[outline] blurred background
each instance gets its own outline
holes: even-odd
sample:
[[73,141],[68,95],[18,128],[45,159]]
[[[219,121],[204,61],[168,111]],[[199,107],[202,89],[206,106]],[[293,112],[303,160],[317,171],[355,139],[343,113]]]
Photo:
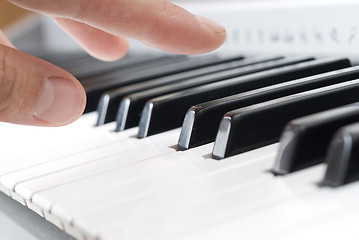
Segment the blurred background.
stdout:
[[1,11],[0,20],[0,27],[1,29],[5,29],[11,26],[11,24],[14,24],[25,17],[29,16],[31,13],[23,9],[13,5],[6,1],[0,1],[0,7]]

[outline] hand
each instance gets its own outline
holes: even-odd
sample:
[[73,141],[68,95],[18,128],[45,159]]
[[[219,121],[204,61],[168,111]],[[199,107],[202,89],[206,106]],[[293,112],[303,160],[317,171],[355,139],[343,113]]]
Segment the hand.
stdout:
[[[28,9],[49,15],[87,51],[93,56],[106,61],[119,59],[126,54],[128,46],[125,37],[137,39],[148,45],[167,51],[184,54],[197,54],[207,52],[217,48],[225,41],[226,33],[223,27],[208,19],[196,16],[181,8],[165,0],[34,0],[9,0],[13,3]],[[48,126],[60,126],[75,121],[82,113],[85,106],[86,96],[82,87],[74,77],[65,71],[49,63],[16,50],[0,31],[0,121],[29,125]]]

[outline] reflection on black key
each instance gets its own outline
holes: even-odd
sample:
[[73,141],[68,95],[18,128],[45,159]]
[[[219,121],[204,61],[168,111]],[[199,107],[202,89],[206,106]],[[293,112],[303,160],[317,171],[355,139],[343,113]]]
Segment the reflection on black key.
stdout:
[[213,157],[219,159],[237,154],[273,143],[278,141],[283,128],[290,121],[296,118],[337,107],[352,103],[359,101],[359,79],[350,81],[296,94],[257,104],[230,112],[225,115],[221,122],[213,150]]
[[218,64],[211,66],[202,67],[197,69],[182,72],[158,78],[141,83],[135,84],[125,87],[116,89],[105,93],[101,96],[97,110],[98,114],[97,125],[101,125],[115,120],[116,118],[118,108],[121,101],[124,97],[130,94],[167,85],[173,83],[182,81],[187,80],[191,78],[198,77],[235,68],[242,67],[250,65],[257,63],[265,62],[283,58],[281,57],[258,57],[242,60],[236,60],[228,62],[222,63],[222,61]]
[[202,145],[214,141],[222,116],[227,112],[250,105],[293,94],[325,86],[359,78],[359,67],[351,67],[326,73],[279,84],[227,97],[196,105],[192,107],[187,111],[178,143],[178,148],[182,150]]
[[146,112],[142,116],[139,132],[139,137],[143,137],[166,131],[173,128],[180,127],[182,123],[187,110],[192,106],[203,102],[259,88],[320,73],[341,68],[350,66],[350,62],[346,59],[327,60],[318,60],[291,66],[283,69],[276,69],[269,71],[227,80],[191,89],[187,91],[176,92],[170,95],[160,97],[156,99],[153,99],[146,104]]
[[255,64],[248,66],[229,70],[199,77],[169,85],[155,89],[150,90],[131,95],[127,97],[121,102],[116,121],[117,121],[117,130],[120,131],[132,127],[137,126],[139,121],[141,112],[146,102],[151,99],[160,96],[186,89],[192,88],[197,86],[220,81],[231,78],[245,75],[264,70],[271,69],[282,66],[290,65],[295,63],[312,60],[312,58],[304,57],[292,57],[294,58],[274,60],[267,62]]
[[359,122],[359,103],[357,103],[322,112],[298,119],[292,121],[286,126],[284,131],[280,140],[281,143],[279,152],[274,166],[272,171],[276,175],[283,175],[318,164],[323,162],[331,139],[336,131],[340,128],[344,126],[355,122]]
[[89,61],[76,63],[77,64],[71,66],[70,71],[72,73],[81,81],[86,81],[86,79],[91,78],[97,77],[104,74],[107,75],[112,72],[116,72],[118,71],[127,69],[131,67],[148,64],[156,60],[166,59],[171,56],[155,54],[132,54],[121,59],[113,62],[103,62],[99,60],[93,59]]
[[174,56],[167,60],[165,59],[148,63],[145,67],[141,66],[133,69],[129,68],[125,73],[122,71],[117,73],[115,72],[106,77],[102,78],[97,77],[92,79],[88,79],[81,81],[85,89],[88,99],[88,101],[85,112],[96,110],[99,99],[104,92],[131,84],[147,81],[151,80],[151,79],[198,68],[203,66],[207,66],[216,64],[219,62],[227,62],[236,59],[241,59],[242,57],[237,54],[230,55],[214,54],[209,55],[188,57],[184,56]]
[[356,124],[350,125],[339,130],[335,135],[330,145],[328,153],[326,157],[326,161],[328,165],[324,179],[322,182],[322,186],[338,187],[351,182],[355,181],[359,179],[359,125],[357,122]]
[[119,109],[117,119],[117,130],[120,131],[132,127],[137,126],[139,122],[141,113],[142,110],[147,101],[153,98],[179,91],[215,82],[221,81],[220,84],[225,82],[223,80],[253,73],[282,66],[285,66],[300,62],[309,61],[313,58],[303,57],[294,57],[287,59],[281,59],[252,65],[229,70],[195,78],[168,85],[154,89],[149,90],[130,95],[122,100]]
[[87,99],[87,103],[86,107],[85,112],[95,111],[100,97],[105,91],[108,91],[114,88],[126,86],[135,83],[145,81],[151,79],[145,74],[150,74],[151,69],[160,68],[165,65],[172,64],[177,64],[178,62],[186,60],[188,58],[185,56],[174,56],[163,56],[149,60],[141,61],[143,60],[138,60],[138,63],[129,65],[106,74],[81,79],[81,83],[86,91]]

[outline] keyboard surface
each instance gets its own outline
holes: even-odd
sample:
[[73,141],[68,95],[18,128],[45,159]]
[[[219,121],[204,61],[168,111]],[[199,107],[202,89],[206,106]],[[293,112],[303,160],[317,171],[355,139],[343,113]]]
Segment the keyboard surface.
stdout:
[[[86,114],[69,126],[58,128],[41,128],[0,123],[2,154],[0,161],[0,200],[14,212],[4,210],[4,215],[21,215],[23,208],[31,209],[23,216],[28,216],[15,221],[4,218],[5,226],[13,226],[16,221],[29,227],[4,236],[8,239],[71,239],[98,240],[133,239],[180,239],[184,240],[219,239],[356,239],[356,220],[359,214],[357,205],[359,186],[355,181],[336,188],[322,186],[327,167],[324,159],[316,160],[316,164],[284,175],[276,176],[271,172],[287,142],[278,142],[279,135],[267,142],[262,147],[216,161],[211,157],[216,140],[217,148],[224,151],[226,146],[223,142],[230,142],[229,134],[222,134],[219,139],[214,139],[223,116],[207,124],[212,130],[200,129],[212,137],[185,151],[178,151],[178,141],[183,131],[178,124],[167,124],[179,112],[171,110],[172,114],[157,117],[157,125],[152,122],[151,111],[162,104],[177,103],[177,98],[188,107],[193,106],[196,110],[203,102],[191,102],[183,96],[197,91],[206,97],[205,107],[217,101],[203,90],[215,86],[240,86],[231,83],[247,80],[259,80],[264,76],[286,76],[286,81],[293,81],[291,65],[298,65],[302,68],[316,71],[307,75],[301,74],[298,78],[315,76],[347,67],[345,61],[341,57],[342,67],[332,63],[330,68],[311,65],[313,61],[332,61],[334,54],[349,57],[352,63],[358,63],[358,55],[352,48],[358,41],[356,26],[352,25],[358,13],[358,2],[347,0],[343,1],[282,1],[275,7],[269,2],[233,1],[228,5],[212,1],[204,9],[202,4],[187,5],[189,9],[217,20],[227,27],[229,37],[225,47],[233,52],[246,53],[250,56],[238,56],[234,59],[211,65],[201,65],[201,61],[213,62],[212,57],[198,57],[189,64],[184,63],[180,67],[186,74],[176,72],[178,64],[188,57],[181,56],[144,54],[135,54],[135,62],[131,56],[118,62],[104,65],[82,54],[70,56],[50,56],[46,59],[68,70],[78,77],[91,97]],[[259,89],[248,88],[240,97],[250,95],[248,91],[264,91],[267,85],[261,84]],[[168,125],[172,126],[149,135],[147,126],[163,129]],[[201,66],[210,69],[212,75],[207,75],[195,69]],[[282,57],[282,53],[310,54],[306,56]],[[139,127],[127,122],[127,118],[142,123]],[[172,82],[172,88],[161,84],[169,78]],[[114,87],[120,87],[127,91],[108,92]],[[139,116],[144,106],[146,110],[147,118]],[[182,113],[180,122],[193,112]],[[221,101],[232,96],[233,92],[229,96],[221,94]],[[287,133],[287,138],[282,139],[290,141],[292,132]],[[357,79],[354,74],[344,81]],[[39,234],[41,227],[50,229]],[[134,82],[138,85],[132,88],[127,85]],[[193,85],[188,76],[198,81]],[[96,114],[99,100],[103,103]],[[318,60],[313,60],[312,55],[320,56]],[[142,125],[142,136],[137,137]],[[226,53],[218,58],[226,59]],[[38,216],[47,220],[43,223]],[[266,53],[258,56],[252,53]],[[233,142],[235,151],[238,146]]]
[[[86,114],[73,124],[59,128],[44,128],[14,125],[1,123],[0,127],[4,136],[9,136],[0,140],[3,147],[0,172],[0,190],[77,239],[220,239],[300,239],[317,237],[355,239],[355,228],[354,219],[359,213],[356,209],[358,183],[353,183],[337,188],[319,186],[327,169],[324,163],[283,176],[276,176],[271,172],[276,160],[279,143],[271,144],[236,155],[231,156],[220,161],[212,159],[213,142],[205,144],[183,151],[177,151],[177,144],[182,128],[175,128],[143,138],[137,138],[138,127],[131,128],[115,133],[116,121],[95,127],[98,116],[96,112]],[[321,78],[335,74],[343,75],[343,70],[334,70],[346,61],[328,60],[309,60],[303,63],[290,63],[293,67],[279,65],[270,70],[260,68],[265,74],[253,73],[237,79],[260,79],[269,74],[275,76],[293,71],[307,71],[317,66],[335,66],[331,74],[317,75]],[[223,79],[224,83],[233,83],[232,79]],[[246,71],[254,67],[245,66]],[[266,63],[260,67],[271,65]]]

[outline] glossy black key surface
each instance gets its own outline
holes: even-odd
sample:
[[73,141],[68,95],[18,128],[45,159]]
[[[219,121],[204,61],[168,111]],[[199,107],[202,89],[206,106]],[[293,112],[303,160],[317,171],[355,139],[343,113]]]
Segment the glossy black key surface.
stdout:
[[350,66],[350,62],[346,59],[325,59],[302,63],[284,68],[278,68],[271,71],[262,72],[251,75],[231,79],[190,89],[186,91],[182,91],[150,100],[146,105],[144,113],[141,117],[141,122],[139,132],[139,137],[143,137],[148,136],[181,126],[185,115],[188,109],[194,105],[211,100],[259,88],[321,73]]
[[146,81],[151,79],[150,75],[153,68],[154,69],[173,64],[177,64],[179,62],[184,61],[189,57],[177,55],[175,56],[162,56],[154,58],[144,61],[138,60],[135,64],[131,64],[127,66],[122,67],[114,71],[108,73],[97,75],[92,77],[84,78],[80,81],[84,88],[86,92],[87,98],[87,103],[86,107],[85,112],[95,111],[97,107],[99,99],[104,92],[116,88],[121,87],[140,82]]
[[96,110],[100,98],[103,93],[110,90],[128,85],[151,80],[151,79],[198,68],[204,66],[214,65],[220,62],[227,62],[236,59],[241,59],[242,57],[237,54],[230,55],[214,54],[208,54],[210,55],[198,56],[193,56],[189,57],[185,56],[175,56],[165,59],[161,59],[157,61],[151,61],[144,66],[140,65],[135,68],[128,67],[124,71],[118,72],[114,72],[106,76],[87,79],[81,81],[85,89],[88,100],[85,112]]
[[116,89],[105,93],[101,96],[97,110],[98,114],[97,124],[98,126],[115,120],[120,103],[123,98],[128,95],[133,93],[155,88],[167,85],[173,83],[186,80],[193,78],[202,76],[218,72],[229,70],[235,68],[242,67],[250,65],[257,63],[265,62],[273,60],[281,59],[283,57],[256,57],[242,60],[236,60],[222,63],[222,61],[218,64],[210,66],[203,67],[192,70],[182,72],[158,78],[141,83],[135,84],[125,87]]
[[353,67],[312,76],[259,89],[219,99],[204,103],[199,104],[190,108],[187,112],[183,124],[178,144],[178,148],[182,150],[202,145],[214,141],[222,116],[229,111],[265,101],[317,88],[354,79],[359,79],[359,67]]
[[342,127],[359,121],[359,103],[357,103],[315,114],[291,121],[285,128],[281,137],[280,142],[281,143],[275,164],[272,170],[275,175],[283,175],[324,162],[325,156],[331,139],[337,130]]
[[215,82],[224,82],[223,80],[239,76],[243,76],[249,74],[279,67],[312,60],[314,58],[302,57],[294,57],[292,58],[275,60],[271,61],[238,68],[216,73],[187,80],[157,88],[148,90],[130,95],[123,99],[121,102],[116,120],[117,122],[117,126],[116,130],[119,131],[132,127],[137,126],[139,122],[141,113],[142,110],[147,101],[153,98],[179,91]]
[[329,150],[327,156],[326,155],[327,169],[322,184],[324,186],[334,187],[338,187],[343,185],[354,181],[359,180],[359,124],[357,123],[345,127],[339,130],[335,135],[333,139],[330,144]]
[[359,101],[359,80],[350,81],[300,93],[261,103],[229,112],[222,118],[212,154],[215,159],[220,159],[277,142],[284,127],[291,120],[307,115],[352,103]]

